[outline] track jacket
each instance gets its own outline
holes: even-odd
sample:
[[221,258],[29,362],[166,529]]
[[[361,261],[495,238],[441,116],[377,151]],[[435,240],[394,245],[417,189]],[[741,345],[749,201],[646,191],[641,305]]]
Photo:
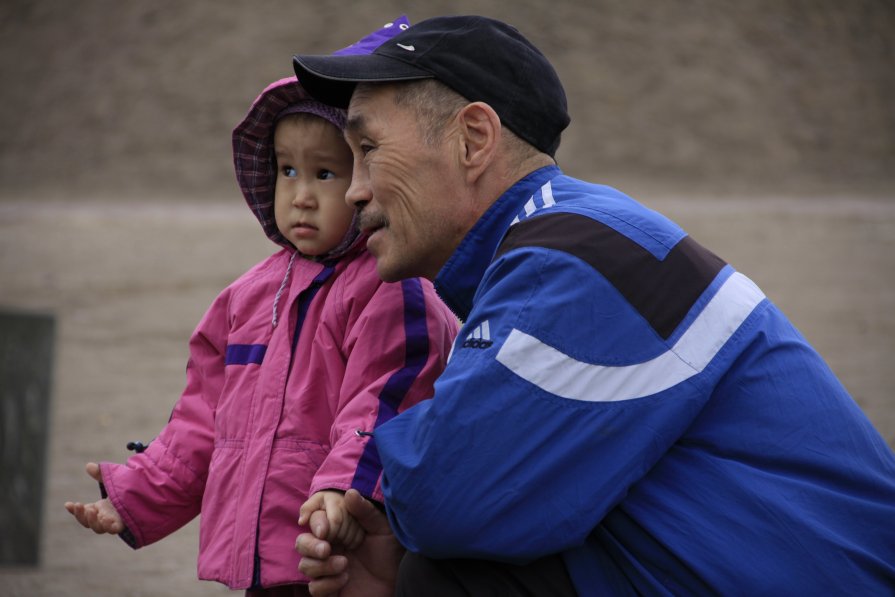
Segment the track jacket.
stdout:
[[401,414],[377,431],[376,438],[385,473],[383,485],[391,524],[403,545],[426,556],[476,558],[522,562],[560,551],[581,595],[845,595],[891,595],[895,584],[895,456],[819,356],[753,282],[688,237],[677,225],[611,188],[583,183],[550,166],[529,174],[499,198],[467,235],[435,280],[440,295],[465,322],[432,399]]
[[[379,502],[383,499],[378,483],[381,469],[372,439],[356,432],[369,432],[410,405],[431,396],[433,382],[443,368],[458,324],[434,292],[431,282],[412,279],[391,285],[379,281],[373,257],[361,246],[330,266],[300,258],[292,260],[293,250],[281,250],[247,272],[219,295],[191,337],[186,387],[166,426],[143,453],[132,456],[125,465],[102,463],[104,489],[128,528],[123,538],[136,548],[156,542],[201,514],[198,572],[201,579],[216,580],[236,589],[250,587],[257,554],[262,586],[308,582],[297,570],[299,556],[293,547],[300,530],[297,521],[300,506],[308,495],[319,490],[356,488]],[[290,275],[279,299],[274,300],[288,270]],[[272,326],[272,308],[279,310],[278,325]]]

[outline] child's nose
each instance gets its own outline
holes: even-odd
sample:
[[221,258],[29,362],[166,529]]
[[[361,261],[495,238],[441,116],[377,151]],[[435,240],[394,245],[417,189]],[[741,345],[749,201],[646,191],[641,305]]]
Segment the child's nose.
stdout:
[[316,203],[315,193],[311,185],[300,183],[296,185],[292,202],[294,206],[302,208],[312,208]]

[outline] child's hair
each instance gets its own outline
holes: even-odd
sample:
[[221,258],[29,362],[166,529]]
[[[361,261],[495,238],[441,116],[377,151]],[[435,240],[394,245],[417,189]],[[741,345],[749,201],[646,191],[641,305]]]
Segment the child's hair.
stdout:
[[[345,128],[346,114],[344,110],[323,104],[310,98],[294,76],[279,80],[267,86],[253,103],[246,116],[235,128],[232,135],[233,155],[237,181],[248,204],[260,222],[265,233],[272,241],[286,247],[292,247],[291,243],[280,233],[275,220],[274,205],[277,168],[273,144],[273,137],[277,122],[287,115],[305,113],[319,117],[331,123],[341,130]],[[334,257],[352,244],[357,234],[346,240],[324,257]]]

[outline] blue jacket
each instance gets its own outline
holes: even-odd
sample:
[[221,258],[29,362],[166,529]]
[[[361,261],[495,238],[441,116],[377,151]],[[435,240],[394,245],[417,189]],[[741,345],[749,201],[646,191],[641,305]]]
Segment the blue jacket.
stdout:
[[583,183],[550,166],[534,172],[514,185],[483,215],[440,272],[435,287],[464,323],[447,367],[435,386],[435,398],[412,408],[377,430],[376,442],[384,469],[383,488],[392,527],[406,548],[437,558],[462,557],[522,562],[561,551],[578,591],[583,595],[666,594],[891,594],[895,585],[895,455],[816,352],[753,282],[688,237],[679,226],[611,188]]

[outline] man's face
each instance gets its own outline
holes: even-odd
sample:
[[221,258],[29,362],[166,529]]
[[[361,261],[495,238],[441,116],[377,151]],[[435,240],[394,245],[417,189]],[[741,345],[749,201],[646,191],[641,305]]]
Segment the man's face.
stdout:
[[472,224],[461,208],[465,198],[458,158],[458,146],[454,127],[448,126],[443,137],[430,145],[424,140],[412,109],[395,103],[393,86],[385,85],[359,85],[352,96],[345,135],[354,156],[354,171],[351,185],[346,195],[348,202],[358,208],[360,229],[370,234],[367,247],[377,260],[377,271],[383,280],[392,281],[419,275],[433,280]]

